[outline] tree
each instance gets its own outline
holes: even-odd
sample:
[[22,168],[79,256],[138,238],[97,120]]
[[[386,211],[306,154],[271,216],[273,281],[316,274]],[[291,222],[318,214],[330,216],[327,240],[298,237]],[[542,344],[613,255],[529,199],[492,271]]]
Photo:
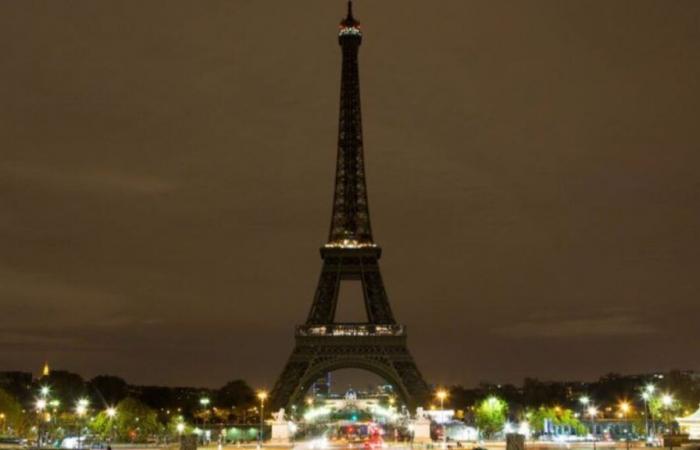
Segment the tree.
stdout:
[[92,394],[99,403],[107,405],[114,405],[128,396],[128,383],[123,379],[115,376],[105,375],[100,375],[95,377],[88,383]]
[[42,385],[50,386],[52,397],[59,399],[62,405],[69,405],[74,403],[77,399],[85,396],[87,392],[86,385],[84,381],[80,375],[67,371],[53,370],[48,377],[43,377],[41,381]]
[[0,388],[0,435],[6,434],[11,435],[20,435],[24,433],[28,427],[26,415],[22,413],[22,407],[15,397],[14,397],[4,390]]
[[104,438],[114,438],[121,441],[140,442],[145,442],[149,436],[157,435],[161,432],[162,428],[158,420],[157,412],[140,401],[131,397],[127,397],[118,403],[115,409],[115,413],[112,418],[107,411],[101,411],[91,423],[92,431]]
[[490,396],[479,403],[475,411],[475,422],[477,427],[486,437],[490,437],[495,433],[502,430],[506,420],[507,405],[506,402],[495,396]]
[[251,387],[243,380],[237,379],[227,383],[216,392],[215,401],[216,405],[222,407],[245,407],[253,405],[255,401],[255,393]]

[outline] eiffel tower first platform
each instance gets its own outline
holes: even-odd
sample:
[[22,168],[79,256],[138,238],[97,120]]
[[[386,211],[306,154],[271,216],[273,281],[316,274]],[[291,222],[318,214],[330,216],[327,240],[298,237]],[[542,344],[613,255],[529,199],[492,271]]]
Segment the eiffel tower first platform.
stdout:
[[[328,242],[320,251],[323,264],[312,306],[305,324],[296,327],[294,349],[271,393],[271,407],[278,408],[300,403],[311,384],[329,372],[345,368],[359,368],[375,373],[391,384],[407,406],[411,408],[424,404],[429,397],[429,390],[407,347],[406,328],[395,321],[383,283],[378,261],[381,255],[381,248],[374,243],[371,230],[364,167],[358,64],[358,52],[362,39],[360,24],[352,15],[352,3],[348,2],[348,16],[340,23],[339,42],[342,49],[342,67],[339,124],[335,186],[331,224]],[[345,280],[360,280],[362,287],[367,320],[363,323],[339,323],[334,321],[340,285]]]

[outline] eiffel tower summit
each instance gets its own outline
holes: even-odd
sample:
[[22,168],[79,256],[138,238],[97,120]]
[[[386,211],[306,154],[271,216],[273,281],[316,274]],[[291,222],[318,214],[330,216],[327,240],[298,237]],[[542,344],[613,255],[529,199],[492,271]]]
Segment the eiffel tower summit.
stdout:
[[[362,40],[361,24],[353,17],[352,2],[348,2],[347,16],[341,21],[338,38],[342,53],[342,60],[336,172],[332,214],[328,242],[320,249],[322,268],[312,305],[305,324],[296,327],[294,349],[271,393],[271,405],[276,408],[300,403],[311,384],[329,372],[346,368],[357,368],[373,372],[391,384],[407,406],[412,408],[423,404],[430,396],[429,390],[408,349],[406,327],[395,320],[382,279],[379,265],[382,249],[373,241],[366,184],[360,100],[358,53]],[[341,283],[357,279],[361,283],[367,320],[360,323],[348,323],[336,322],[335,317]]]

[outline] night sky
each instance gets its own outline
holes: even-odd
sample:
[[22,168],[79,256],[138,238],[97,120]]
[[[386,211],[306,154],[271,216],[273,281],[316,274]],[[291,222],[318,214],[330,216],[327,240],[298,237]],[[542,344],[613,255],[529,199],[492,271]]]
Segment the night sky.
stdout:
[[[293,346],[293,326],[305,320],[322,264],[318,252],[328,233],[335,163],[340,67],[337,27],[346,7],[342,0],[268,1],[15,1],[0,2],[0,370],[38,371],[44,361],[88,376],[110,372],[136,383],[218,386],[240,376],[254,385],[272,385]],[[410,348],[427,380],[434,383],[520,382],[523,377],[590,379],[611,371],[630,373],[672,369],[700,369],[700,256],[700,1],[573,1],[359,0],[354,9],[365,30],[360,59],[366,159],[374,238],[383,247],[382,270],[396,318],[408,326]],[[359,312],[351,294],[342,314]]]

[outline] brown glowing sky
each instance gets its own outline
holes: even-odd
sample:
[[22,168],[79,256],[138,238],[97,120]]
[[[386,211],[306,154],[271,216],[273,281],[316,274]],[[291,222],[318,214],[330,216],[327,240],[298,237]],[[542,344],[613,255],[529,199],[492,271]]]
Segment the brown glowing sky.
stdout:
[[[319,249],[328,231],[334,166],[340,56],[335,35],[344,7],[343,1],[16,1],[0,2],[0,369],[37,370],[44,360],[89,376],[108,371],[139,383],[219,385],[235,376],[270,385],[291,351],[293,327],[306,317],[320,267]],[[429,382],[472,384],[482,380],[518,382],[523,376],[588,379],[607,371],[638,372],[676,368],[699,369],[700,219],[700,1],[570,1],[360,0],[355,9],[366,33],[360,56],[368,181],[375,237],[384,250],[382,266],[394,312],[409,328],[409,344]]]

